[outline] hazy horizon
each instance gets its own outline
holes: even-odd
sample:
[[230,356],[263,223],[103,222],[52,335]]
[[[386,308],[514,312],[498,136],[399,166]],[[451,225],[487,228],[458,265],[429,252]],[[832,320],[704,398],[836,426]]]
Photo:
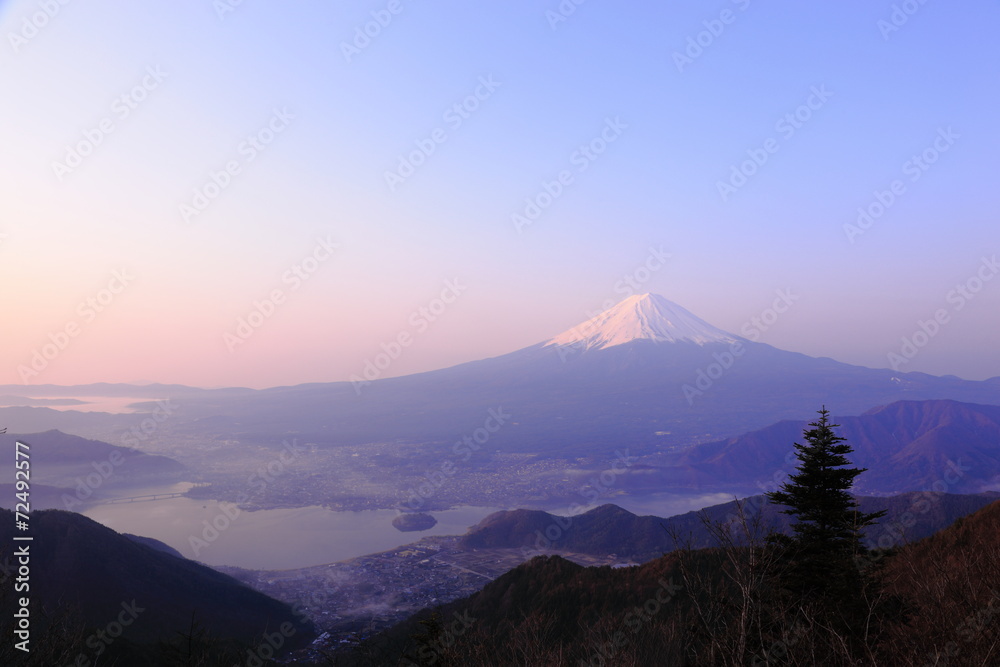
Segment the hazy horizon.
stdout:
[[[810,6],[737,0],[680,8],[583,3],[564,16],[555,0],[534,6],[481,6],[365,3],[349,6],[203,3],[123,7],[107,2],[62,5],[37,27],[38,2],[0,0],[0,81],[11,94],[0,106],[0,137],[8,156],[0,170],[5,215],[0,220],[0,310],[5,329],[0,384],[176,383],[194,386],[264,387],[348,380],[402,333],[412,341],[380,377],[394,377],[504,354],[549,339],[631,293],[659,293],[721,329],[737,333],[787,291],[797,298],[758,338],[774,347],[874,368],[886,368],[906,337],[926,343],[898,369],[979,380],[1000,375],[994,337],[1000,305],[993,169],[1000,142],[993,111],[999,98],[993,70],[1000,48],[989,36],[1000,9],[981,0],[959,6],[922,5],[911,15],[895,16],[893,1]],[[63,339],[68,343],[26,378],[34,354]],[[419,314],[444,293],[453,299],[433,321]],[[245,340],[234,341],[242,318],[261,320]]]

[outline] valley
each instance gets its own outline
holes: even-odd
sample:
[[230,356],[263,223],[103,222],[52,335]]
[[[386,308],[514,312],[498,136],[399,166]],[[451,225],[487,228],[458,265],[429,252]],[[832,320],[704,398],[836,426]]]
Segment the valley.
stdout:
[[[1000,387],[996,379],[980,382],[877,371],[796,355],[733,337],[660,297],[645,295],[631,299],[551,340],[504,356],[415,376],[374,381],[360,398],[340,383],[259,390],[113,386],[39,388],[21,402],[5,387],[13,407],[0,408],[0,415],[16,428],[47,421],[60,430],[0,434],[0,449],[22,439],[32,444],[39,507],[73,510],[120,533],[152,538],[151,546],[206,564],[286,606],[317,629],[309,651],[344,653],[369,644],[419,612],[468,598],[543,555],[585,567],[633,568],[679,550],[714,547],[722,534],[739,541],[748,516],[758,536],[790,531],[790,522],[758,494],[777,489],[795,469],[795,448],[811,416],[787,396],[869,406],[864,411],[834,417],[865,472],[855,490],[865,511],[887,510],[888,516],[864,537],[877,549],[893,548],[924,538],[1000,497]],[[737,341],[747,349],[703,399],[688,405],[685,381]],[[425,525],[403,533],[399,517],[423,513]],[[73,400],[116,407],[116,412],[74,410]],[[60,406],[46,406],[46,395],[59,396]]]
[[[400,622],[418,611],[471,595],[487,583],[525,562],[525,552],[519,548],[501,548],[470,551],[460,547],[457,536],[425,537],[416,542],[388,551],[315,567],[290,570],[250,570],[221,566],[219,570],[274,598],[287,603],[295,610],[302,610],[326,637],[315,646],[333,648],[342,644],[353,645]],[[558,555],[584,566],[610,565],[617,563],[615,558],[547,549],[544,553]]]

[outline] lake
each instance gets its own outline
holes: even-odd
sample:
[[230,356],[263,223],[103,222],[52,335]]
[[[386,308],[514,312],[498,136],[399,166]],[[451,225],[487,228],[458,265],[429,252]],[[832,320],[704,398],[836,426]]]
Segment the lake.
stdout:
[[[135,413],[141,411],[129,406],[136,403],[163,400],[162,398],[86,396],[58,396],[24,397],[5,396],[0,398],[0,407],[31,406],[48,408],[59,411],[100,412],[115,414],[126,414]],[[74,403],[62,404],[57,401],[80,401]]]
[[[390,523],[398,514],[397,510],[334,511],[316,506],[298,508],[234,512],[232,504],[177,496],[163,500],[95,505],[82,513],[115,531],[155,538],[178,550],[183,556],[212,565],[229,565],[252,569],[293,569],[329,563],[393,549],[427,536],[459,535],[499,508],[467,506],[432,513],[439,523],[427,531],[400,532]],[[663,493],[644,496],[618,496],[610,501],[636,514],[668,517],[732,500],[732,494],[707,494],[689,495]],[[183,492],[191,487],[189,482],[169,486],[135,489],[120,494],[140,495]],[[566,516],[568,508],[549,511]],[[588,510],[608,501],[602,501],[584,509]]]
[[[176,549],[184,556],[211,565],[229,565],[252,569],[292,569],[334,562],[391,549],[434,535],[458,535],[498,509],[482,507],[463,507],[432,513],[439,523],[427,531],[400,532],[390,524],[399,512],[395,510],[333,511],[319,507],[248,511],[241,511],[233,517],[232,505],[225,503],[221,507],[217,501],[178,497],[161,500],[97,505],[83,512],[88,517],[116,531],[155,538]],[[186,485],[132,491],[137,495],[174,492],[185,489]],[[230,508],[230,516],[223,511],[225,507]]]

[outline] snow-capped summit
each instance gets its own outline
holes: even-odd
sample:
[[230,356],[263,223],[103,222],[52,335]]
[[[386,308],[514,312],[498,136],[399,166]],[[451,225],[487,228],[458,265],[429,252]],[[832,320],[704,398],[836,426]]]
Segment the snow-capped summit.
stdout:
[[659,295],[647,294],[631,296],[595,317],[547,341],[545,345],[571,346],[588,350],[607,348],[639,339],[645,339],[660,342],[675,342],[686,341],[701,345],[712,343],[732,343],[738,340],[736,336],[711,325],[677,304]]

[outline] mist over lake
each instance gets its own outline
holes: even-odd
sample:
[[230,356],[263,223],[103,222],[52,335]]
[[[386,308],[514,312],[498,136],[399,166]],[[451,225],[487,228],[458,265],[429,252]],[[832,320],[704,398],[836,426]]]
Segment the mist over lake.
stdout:
[[[227,565],[253,569],[279,570],[301,568],[344,560],[391,549],[414,541],[424,536],[463,534],[468,527],[497,510],[493,508],[463,507],[434,513],[438,525],[426,531],[403,533],[392,526],[392,519],[399,515],[396,510],[333,511],[320,507],[242,511],[232,521],[217,501],[180,497],[161,500],[99,505],[86,510],[83,514],[117,531],[155,538],[178,550],[184,556],[212,565]],[[205,526],[212,525],[228,526],[202,548],[192,545],[192,538],[203,540],[216,534]],[[168,493],[175,487],[134,490],[135,494]]]

